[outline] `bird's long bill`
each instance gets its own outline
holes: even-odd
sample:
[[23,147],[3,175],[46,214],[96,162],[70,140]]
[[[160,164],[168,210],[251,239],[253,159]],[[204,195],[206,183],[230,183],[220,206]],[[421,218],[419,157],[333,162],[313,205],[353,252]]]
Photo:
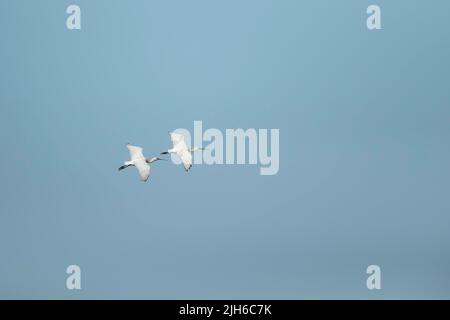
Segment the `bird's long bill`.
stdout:
[[163,155],[168,154],[169,154],[169,152],[165,151],[160,153],[161,155],[165,154]]

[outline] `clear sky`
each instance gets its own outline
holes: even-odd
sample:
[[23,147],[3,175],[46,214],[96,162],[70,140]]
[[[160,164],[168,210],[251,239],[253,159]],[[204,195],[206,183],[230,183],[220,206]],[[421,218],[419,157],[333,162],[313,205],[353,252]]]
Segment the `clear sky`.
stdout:
[[[221,0],[122,1],[52,0],[31,1],[1,0],[0,5],[0,135],[0,298],[249,299],[360,298],[450,298],[450,125],[450,18],[450,2],[446,0],[425,1]],[[195,166],[188,174],[170,162],[155,162],[150,182],[142,183],[134,169],[116,170],[128,158],[127,141],[141,146],[150,157],[170,146],[167,131],[179,128],[192,129],[194,120],[202,120],[205,128],[280,128],[280,172],[273,176],[260,176],[258,166]],[[82,291],[67,291],[65,268],[74,263],[82,269]],[[370,292],[366,287],[366,268],[373,263],[382,268],[382,290]],[[382,30],[370,31],[366,28],[366,6],[375,3],[382,9]],[[73,3],[81,6],[82,30],[69,31],[66,27],[66,7]]]

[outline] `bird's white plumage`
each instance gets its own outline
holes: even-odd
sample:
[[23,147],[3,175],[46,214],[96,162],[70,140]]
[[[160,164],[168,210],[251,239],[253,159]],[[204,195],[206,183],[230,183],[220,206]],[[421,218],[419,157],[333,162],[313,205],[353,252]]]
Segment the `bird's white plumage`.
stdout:
[[131,160],[139,159],[140,158],[144,158],[145,160],[143,153],[143,149],[140,147],[134,146],[130,144],[127,144],[127,147],[129,151]]
[[192,166],[192,160],[193,158],[191,152],[187,150],[185,150],[179,154],[182,161],[184,167],[187,172]]
[[146,160],[146,159],[143,154],[143,149],[140,147],[129,144],[127,144],[127,147],[129,151],[131,160],[130,163],[136,167],[138,171],[142,181],[146,182],[148,179],[150,175],[150,167]]
[[184,136],[182,134],[172,133],[174,132],[170,133],[171,140],[174,145],[181,141],[184,141]]
[[145,160],[146,159],[138,159],[133,161],[136,168],[137,168],[142,181],[146,182],[148,179],[150,175],[150,167]]
[[172,153],[176,153],[181,159],[181,160],[186,171],[188,171],[192,166],[192,156],[191,152],[185,142],[184,137],[183,135],[175,133],[170,133],[171,140],[173,144],[173,148],[171,150]]

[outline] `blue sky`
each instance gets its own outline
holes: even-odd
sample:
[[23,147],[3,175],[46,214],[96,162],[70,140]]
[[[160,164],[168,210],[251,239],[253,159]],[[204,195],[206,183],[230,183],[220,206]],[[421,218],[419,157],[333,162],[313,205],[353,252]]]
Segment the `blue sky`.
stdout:
[[[449,140],[450,4],[446,1],[334,1],[202,0],[180,1],[5,1],[0,2],[0,131],[3,151],[0,155],[0,298],[236,299],[381,298],[450,298]],[[187,174],[169,162],[155,162],[150,183],[143,184],[132,169],[118,173],[117,168],[129,157],[125,145],[128,141],[141,146],[149,157],[170,146],[167,131],[179,128],[193,129],[193,120],[202,120],[205,128],[280,128],[280,172],[274,176],[260,176],[258,166],[196,166]],[[366,27],[366,7],[374,2],[382,8],[382,31],[369,31]],[[368,291],[365,285],[367,265],[378,264],[382,270],[382,291]],[[82,30],[66,30],[66,7],[74,2],[82,8]],[[82,267],[82,291],[66,290],[66,269],[72,263]]]

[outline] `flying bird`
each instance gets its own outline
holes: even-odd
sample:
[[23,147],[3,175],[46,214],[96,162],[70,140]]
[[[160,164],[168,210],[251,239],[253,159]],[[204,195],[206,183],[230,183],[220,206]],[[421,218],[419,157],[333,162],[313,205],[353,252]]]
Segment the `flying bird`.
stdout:
[[192,153],[201,150],[205,150],[205,148],[198,147],[194,147],[193,149],[188,148],[185,142],[183,135],[171,132],[169,132],[173,147],[165,152],[161,152],[161,154],[176,154],[180,157],[186,172],[192,167]]
[[156,161],[161,160],[165,160],[157,157],[149,158],[145,158],[143,154],[143,148],[129,144],[126,145],[129,151],[131,160],[125,161],[123,165],[117,169],[120,171],[130,166],[135,166],[138,171],[142,181],[146,182],[149,178],[150,174],[150,164]]

